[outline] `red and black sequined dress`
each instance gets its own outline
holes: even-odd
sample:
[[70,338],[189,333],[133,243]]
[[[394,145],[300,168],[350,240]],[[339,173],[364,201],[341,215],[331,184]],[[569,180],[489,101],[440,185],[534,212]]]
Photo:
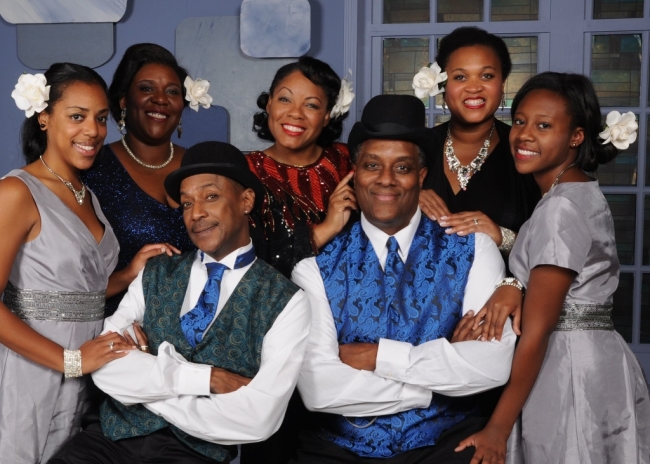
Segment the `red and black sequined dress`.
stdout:
[[259,151],[252,152],[247,155],[249,166],[265,186],[266,193],[261,209],[252,217],[255,224],[252,233],[258,256],[289,278],[295,263],[317,253],[313,243],[312,226],[322,222],[326,215],[329,197],[340,181],[351,170],[352,165],[346,145],[336,143],[323,149],[320,158],[313,164],[304,166],[294,166],[281,163]]

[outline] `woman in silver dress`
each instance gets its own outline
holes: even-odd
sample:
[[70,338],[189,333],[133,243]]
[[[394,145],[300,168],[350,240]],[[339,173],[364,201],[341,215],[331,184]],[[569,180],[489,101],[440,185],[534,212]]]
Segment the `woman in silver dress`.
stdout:
[[610,160],[633,140],[636,124],[634,114],[609,113],[607,130],[601,132],[601,115],[596,94],[590,81],[585,76],[548,72],[534,77],[525,84],[514,99],[512,109],[513,123],[509,141],[519,173],[532,173],[544,195],[530,219],[522,227],[510,256],[510,270],[527,290],[522,315],[522,334],[515,352],[511,376],[497,407],[485,429],[461,442],[458,451],[470,445],[476,447],[473,463],[503,463],[506,459],[506,442],[521,411],[521,426],[514,431],[508,443],[508,461],[531,464],[588,463],[650,463],[650,401],[647,384],[640,366],[627,344],[615,330],[611,318],[613,295],[619,281],[619,268],[611,212],[597,182],[585,174]]
[[[105,139],[108,108],[105,81],[91,68],[69,63],[57,63],[44,74],[22,75],[12,95],[27,117],[22,127],[21,141],[27,166],[12,171],[0,181],[0,293],[4,293],[0,310],[0,461],[15,464],[46,462],[62,443],[79,430],[81,416],[86,406],[86,374],[123,355],[133,347],[114,332],[99,336],[103,323],[105,295],[111,293],[109,277],[115,265],[119,248],[116,239],[95,198],[79,180],[80,171],[91,166]],[[159,246],[152,254],[161,252]]]

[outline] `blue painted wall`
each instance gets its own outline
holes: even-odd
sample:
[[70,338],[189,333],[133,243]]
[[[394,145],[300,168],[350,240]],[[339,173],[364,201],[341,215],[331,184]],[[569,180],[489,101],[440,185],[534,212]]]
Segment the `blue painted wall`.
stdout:
[[[242,0],[129,0],[126,13],[120,22],[115,25],[115,53],[111,59],[96,70],[110,83],[113,73],[126,48],[134,43],[149,42],[160,44],[173,52],[175,48],[175,31],[177,24],[188,17],[213,16],[228,16],[239,15]],[[24,164],[21,155],[19,143],[19,129],[25,114],[17,109],[10,95],[19,75],[23,72],[39,72],[28,68],[18,60],[16,49],[16,27],[0,19],[0,112],[0,139],[2,143],[0,154],[0,176],[7,172]],[[344,40],[343,22],[344,8],[344,0],[310,0],[312,15],[311,49],[308,54],[328,62],[339,75],[345,75],[343,60]],[[107,141],[116,140],[118,134],[111,119]],[[242,92],[242,98],[256,99],[258,95],[248,95]]]

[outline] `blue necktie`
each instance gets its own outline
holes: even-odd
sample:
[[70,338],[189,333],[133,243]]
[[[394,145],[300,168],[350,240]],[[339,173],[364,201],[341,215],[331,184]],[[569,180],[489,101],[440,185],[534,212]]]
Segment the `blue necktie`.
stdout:
[[[230,268],[220,263],[207,263],[208,279],[196,305],[192,310],[182,316],[180,320],[182,330],[188,342],[193,348],[200,343],[207,328],[214,318],[218,305],[220,293],[220,286],[224,271]],[[235,263],[235,269],[244,267],[251,263],[255,258],[255,250],[254,247],[248,251],[238,256]],[[201,255],[202,261],[204,256],[202,251]]]
[[403,272],[404,268],[404,264],[398,252],[399,250],[399,245],[395,237],[391,236],[387,241],[387,245],[388,252],[384,268],[384,288],[385,302],[387,306],[391,303]]

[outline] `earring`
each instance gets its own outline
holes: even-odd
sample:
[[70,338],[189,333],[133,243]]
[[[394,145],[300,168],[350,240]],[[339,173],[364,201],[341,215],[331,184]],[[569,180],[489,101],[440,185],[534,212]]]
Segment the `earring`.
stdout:
[[125,119],[126,115],[126,110],[124,107],[121,111],[120,115],[120,119],[117,124],[118,128],[118,130],[122,135],[126,135]]
[[39,125],[41,129],[45,129],[46,125],[45,127],[45,124],[42,123]]
[[502,96],[501,109],[503,112],[506,105],[506,98],[505,91]]
[[177,135],[179,139],[181,138],[183,129],[182,126],[182,119],[180,119],[177,128]]
[[443,97],[442,104],[443,114],[446,114],[446,102]]

